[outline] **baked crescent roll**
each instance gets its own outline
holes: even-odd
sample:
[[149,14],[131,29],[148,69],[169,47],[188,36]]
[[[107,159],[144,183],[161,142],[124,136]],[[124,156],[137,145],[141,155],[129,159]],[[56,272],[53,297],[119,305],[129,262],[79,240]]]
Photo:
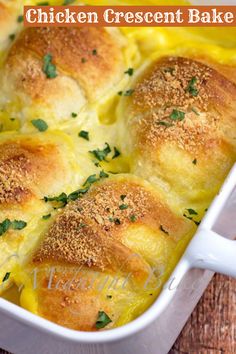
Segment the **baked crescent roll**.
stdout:
[[0,105],[3,112],[2,116],[18,118],[22,127],[26,130],[32,129],[31,119],[43,118],[51,128],[67,120],[71,121],[74,114],[77,115],[96,100],[110,95],[110,91],[124,78],[125,63],[123,55],[122,48],[126,42],[118,30],[114,29],[94,28],[30,28],[23,31],[10,50],[1,73],[1,94]]
[[[99,312],[105,312],[111,321],[108,328],[128,322],[149,306],[161,285],[158,281],[162,282],[169,270],[170,263],[175,260],[170,256],[179,243],[189,238],[193,233],[196,227],[192,222],[172,210],[166,203],[162,193],[143,180],[131,175],[118,175],[103,180],[94,184],[84,196],[68,204],[56,217],[51,223],[38,248],[34,253],[32,260],[25,268],[32,277],[32,268],[37,274],[37,279],[27,279],[26,275],[16,278],[19,283],[23,278],[24,289],[21,296],[22,305],[50,320],[67,327],[80,330],[94,330],[102,328],[98,326]],[[120,284],[114,287],[110,285],[114,282]],[[127,311],[127,300],[130,304]]]
[[[2,0],[0,2],[0,53],[2,57],[2,51],[8,47],[13,40],[14,40],[15,36],[19,30],[20,24],[19,26],[20,22],[21,21],[19,17],[21,14],[20,10],[21,6],[20,2],[15,0],[4,1]],[[2,62],[2,58],[0,58],[0,63]]]
[[[164,57],[145,67],[136,77],[131,87],[133,91],[130,96],[123,96],[119,109],[119,132],[127,154],[130,158],[132,172],[162,186],[164,190],[184,208],[194,207],[203,211],[217,192],[224,179],[235,160],[236,154],[236,105],[235,101],[236,87],[235,83],[220,73],[220,64],[217,70],[195,60],[179,57]],[[222,73],[226,69],[222,67]]]
[[1,285],[0,292],[11,280],[2,282],[6,273],[11,273],[13,266],[17,263],[21,263],[37,242],[39,230],[43,230],[45,222],[41,216],[51,213],[51,208],[44,202],[43,198],[49,194],[59,194],[74,188],[80,180],[79,173],[79,166],[77,169],[73,155],[73,146],[69,138],[64,133],[54,132],[54,134],[42,133],[26,135],[15,133],[1,133],[0,138],[0,261],[0,273]]

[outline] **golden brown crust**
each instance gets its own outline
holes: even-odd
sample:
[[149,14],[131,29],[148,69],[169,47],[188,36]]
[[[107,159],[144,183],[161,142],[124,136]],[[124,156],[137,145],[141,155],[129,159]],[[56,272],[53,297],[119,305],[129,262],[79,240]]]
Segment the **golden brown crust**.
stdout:
[[38,310],[40,315],[63,326],[78,330],[87,331],[95,331],[99,311],[103,310],[112,317],[111,301],[107,297],[102,295],[98,288],[99,284],[94,284],[95,275],[75,269],[65,268],[64,270],[57,266],[55,270],[51,268],[50,270],[41,269],[38,278],[38,290],[37,294],[38,302]]
[[[12,70],[16,70],[21,68],[21,74],[17,82],[17,89],[21,89],[33,99],[37,99],[46,96],[43,92],[44,85],[48,86],[47,93],[52,94],[59,82],[60,76],[67,76],[75,80],[88,99],[94,99],[99,94],[110,87],[118,80],[123,68],[122,57],[120,47],[106,30],[102,28],[31,28],[24,31],[13,46],[9,54],[7,61],[7,67]],[[48,54],[51,54],[57,69],[59,76],[53,80],[48,80],[42,70],[43,64],[43,57]]]
[[[25,137],[25,139],[15,137],[14,141],[10,139],[0,144],[0,205],[2,206],[18,204],[23,204],[33,198],[42,198],[45,192],[50,190],[50,184],[53,178],[55,178],[55,172],[58,171],[59,166],[63,169],[62,161],[57,146],[51,143],[43,143],[37,140],[37,138],[33,139]],[[61,173],[57,172],[57,178]]]
[[[211,149],[218,145],[222,137],[222,125],[227,123],[227,121],[235,122],[234,108],[233,98],[236,94],[236,85],[229,81],[223,76],[213,69],[199,62],[189,59],[183,58],[167,57],[160,60],[150,67],[138,81],[135,87],[134,93],[130,99],[130,114],[132,120],[130,122],[140,139],[137,143],[141,149],[147,149],[147,146],[156,147],[166,143],[172,143],[177,146],[194,154]],[[181,112],[182,116],[179,119],[173,114],[174,110]],[[223,116],[226,110],[230,110],[227,117]]]
[[134,180],[126,178],[117,179],[113,178],[95,186],[82,198],[68,205],[59,215],[56,220],[52,225],[41,246],[34,257],[34,262],[57,261],[70,264],[76,264],[90,266],[103,270],[114,271],[122,270],[126,273],[130,272],[137,278],[142,279],[146,277],[149,270],[148,265],[141,256],[135,254],[132,250],[125,246],[125,231],[133,226],[146,225],[160,233],[160,225],[172,239],[177,240],[187,231],[189,226],[184,219],[176,216],[165,203],[140,184],[139,180]]

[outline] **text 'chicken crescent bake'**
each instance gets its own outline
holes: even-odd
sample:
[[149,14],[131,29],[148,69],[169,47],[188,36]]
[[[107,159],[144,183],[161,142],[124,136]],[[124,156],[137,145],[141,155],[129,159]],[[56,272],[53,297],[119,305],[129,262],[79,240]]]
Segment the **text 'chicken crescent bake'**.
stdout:
[[2,296],[32,312],[60,325],[77,330],[94,331],[113,328],[126,324],[141,315],[155,300],[197,228],[212,199],[218,191],[236,157],[236,44],[234,31],[226,48],[216,29],[208,33],[203,29],[141,28],[24,28],[21,1],[0,1],[0,291]]

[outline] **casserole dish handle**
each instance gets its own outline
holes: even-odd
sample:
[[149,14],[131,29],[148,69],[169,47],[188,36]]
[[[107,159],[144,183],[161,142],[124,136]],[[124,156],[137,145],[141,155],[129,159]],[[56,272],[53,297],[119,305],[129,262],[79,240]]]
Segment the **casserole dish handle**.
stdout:
[[[214,200],[202,221],[194,237],[187,248],[185,255],[187,262],[190,268],[198,268],[207,269],[234,277],[236,277],[236,241],[232,240],[236,235],[236,163],[231,170],[218,194]],[[228,238],[221,236],[217,233],[219,229],[218,224],[221,224],[220,233]],[[212,230],[218,230],[216,232]]]

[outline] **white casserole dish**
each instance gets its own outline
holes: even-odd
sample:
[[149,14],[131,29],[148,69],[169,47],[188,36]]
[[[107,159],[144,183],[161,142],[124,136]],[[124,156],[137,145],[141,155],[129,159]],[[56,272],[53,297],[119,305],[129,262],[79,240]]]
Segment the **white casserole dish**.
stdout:
[[234,238],[235,222],[233,218],[233,208],[236,208],[236,163],[207,213],[183,256],[154,304],[141,316],[127,325],[114,329],[102,332],[84,332],[72,330],[59,326],[35,315],[3,299],[0,299],[0,345],[10,351],[18,354],[68,353],[104,354],[111,353],[161,354],[167,353],[212,276],[212,272],[192,269],[196,268],[207,269],[236,277],[236,243],[232,240],[227,239],[218,235],[216,231],[224,230],[224,235],[230,238]]
[[[164,354],[168,352],[209,282],[214,271],[236,277],[236,243],[232,240],[235,236],[236,222],[233,215],[233,208],[236,209],[236,164],[231,171],[221,190],[208,211],[198,230],[155,303],[141,316],[132,322],[122,327],[98,333],[79,332],[59,326],[35,315],[5,300],[0,297],[0,347],[17,354],[71,353],[90,354],[123,354]],[[235,1],[228,1],[227,4],[235,4]],[[214,3],[226,5],[224,1]],[[219,233],[228,238],[220,237]],[[204,4],[201,0],[197,4]]]

